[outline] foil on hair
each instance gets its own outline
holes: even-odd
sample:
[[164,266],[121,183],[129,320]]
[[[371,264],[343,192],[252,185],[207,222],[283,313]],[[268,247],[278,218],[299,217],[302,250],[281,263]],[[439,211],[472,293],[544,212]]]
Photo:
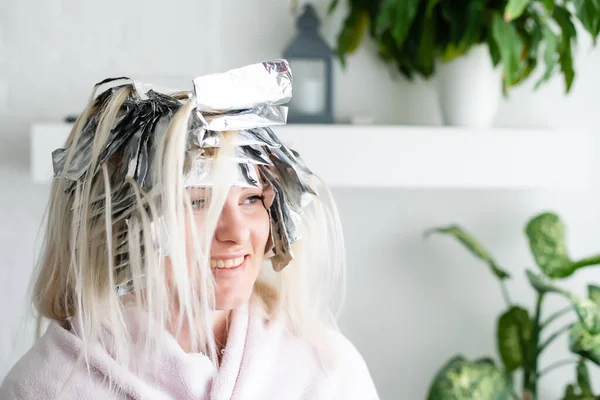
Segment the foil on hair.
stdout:
[[[268,210],[271,225],[272,263],[275,270],[280,271],[293,259],[292,244],[301,239],[300,230],[303,209],[316,194],[311,185],[312,172],[306,167],[298,153],[282,144],[270,126],[285,125],[287,118],[287,107],[283,107],[292,97],[292,73],[286,60],[272,60],[221,73],[198,77],[192,80],[190,89],[166,88],[125,77],[107,79],[94,86],[94,108],[102,109],[120,88],[129,87],[131,92],[120,109],[115,126],[111,127],[107,143],[96,160],[91,160],[93,141],[99,127],[100,113],[93,114],[85,123],[75,146],[54,150],[52,157],[55,177],[70,180],[73,187],[89,174],[96,175],[104,162],[119,159],[112,174],[113,218],[124,218],[127,223],[136,198],[129,184],[132,179],[146,194],[153,188],[150,177],[155,167],[155,141],[159,133],[165,131],[171,118],[186,101],[193,101],[195,105],[190,117],[186,150],[191,163],[186,170],[184,180],[185,187],[211,186],[210,176],[214,163],[211,154],[223,144],[225,131],[233,135],[234,159],[237,171],[231,185],[242,187],[260,187],[260,177],[274,189],[274,200]],[[119,248],[115,274],[118,294],[126,294],[134,290],[126,250]],[[156,232],[151,232],[152,237],[157,237]]]

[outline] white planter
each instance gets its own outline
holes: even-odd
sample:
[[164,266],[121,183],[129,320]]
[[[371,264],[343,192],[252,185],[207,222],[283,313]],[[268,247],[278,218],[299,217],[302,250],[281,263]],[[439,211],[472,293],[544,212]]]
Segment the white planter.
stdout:
[[494,69],[488,47],[484,45],[478,45],[470,50],[465,56],[459,57],[447,63],[438,63],[437,68],[436,79],[440,108],[445,125],[479,128],[490,127],[493,123],[502,95],[501,64]]

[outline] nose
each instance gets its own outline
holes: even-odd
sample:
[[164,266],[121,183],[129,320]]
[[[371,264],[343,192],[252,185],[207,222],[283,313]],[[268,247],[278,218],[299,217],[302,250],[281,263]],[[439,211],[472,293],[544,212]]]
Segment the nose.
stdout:
[[249,240],[250,234],[250,228],[246,219],[237,205],[234,205],[227,201],[224,206],[218,221],[214,237],[217,242],[222,243],[227,243],[231,245],[243,245]]

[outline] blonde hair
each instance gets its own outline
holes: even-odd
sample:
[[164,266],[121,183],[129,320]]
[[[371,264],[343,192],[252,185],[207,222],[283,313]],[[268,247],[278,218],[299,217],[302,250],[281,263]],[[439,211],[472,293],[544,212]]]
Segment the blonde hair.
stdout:
[[[122,116],[124,102],[132,93],[132,86],[117,88],[110,96],[92,98],[76,122],[66,144],[69,148],[63,171],[68,171],[75,158],[76,145],[93,119],[97,120],[89,163],[84,177],[75,183],[60,176],[53,181],[45,222],[45,233],[33,288],[33,301],[39,317],[62,322],[69,321],[79,326],[84,349],[82,358],[86,360],[90,346],[97,342],[111,347],[111,353],[118,363],[130,367],[132,340],[138,341],[145,351],[135,353],[151,358],[160,352],[160,339],[166,325],[175,313],[173,298],[178,302],[178,326],[191,326],[192,351],[202,351],[217,365],[218,359],[210,317],[215,304],[213,279],[208,260],[211,240],[227,195],[235,165],[222,156],[234,154],[231,139],[220,149],[213,172],[210,202],[204,224],[198,230],[192,221],[192,209],[183,179],[191,160],[186,148],[190,116],[194,109],[193,100],[186,101],[175,113],[156,128],[154,154],[155,166],[151,175],[152,189],[144,192],[132,178],[125,183],[114,181],[115,170],[122,167],[119,153],[102,163],[98,161],[112,130]],[[276,273],[269,268],[267,259],[254,288],[254,295],[268,319],[283,321],[290,331],[312,343],[322,361],[329,358],[328,331],[337,329],[336,318],[343,300],[345,276],[345,252],[341,227],[335,203],[326,185],[315,176],[315,189],[321,192],[304,210],[301,226],[302,239],[292,245],[294,259],[281,271]],[[140,337],[133,338],[127,326],[127,307],[146,311],[149,317]],[[119,296],[114,287],[129,279],[134,289],[132,296]],[[167,284],[164,261],[167,254],[172,264],[172,282]],[[186,234],[192,234],[194,250],[186,249]],[[125,210],[121,207],[124,194],[132,205]]]

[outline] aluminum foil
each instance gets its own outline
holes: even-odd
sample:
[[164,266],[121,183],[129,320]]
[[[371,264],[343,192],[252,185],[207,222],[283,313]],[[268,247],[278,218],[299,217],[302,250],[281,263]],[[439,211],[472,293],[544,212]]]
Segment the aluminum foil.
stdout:
[[[272,60],[221,73],[198,77],[191,81],[189,89],[163,87],[127,77],[111,78],[98,83],[94,88],[95,106],[99,109],[109,101],[117,89],[128,86],[134,89],[123,105],[117,122],[110,132],[107,146],[102,150],[97,160],[91,160],[92,143],[99,125],[100,114],[91,115],[83,128],[80,138],[74,148],[59,148],[52,153],[55,178],[71,180],[71,187],[90,174],[97,175],[102,164],[118,158],[112,180],[113,218],[128,218],[133,209],[134,195],[126,180],[131,177],[146,193],[151,190],[152,182],[148,178],[154,167],[154,140],[158,133],[164,131],[173,115],[190,98],[196,106],[189,121],[187,151],[192,161],[184,176],[185,187],[211,186],[210,173],[213,163],[208,150],[222,146],[225,131],[234,131],[235,161],[238,171],[230,185],[245,187],[259,187],[259,174],[272,186],[275,194],[269,213],[271,222],[272,264],[276,271],[283,269],[293,258],[291,244],[301,238],[300,229],[303,208],[313,199],[315,192],[311,186],[311,172],[302,161],[299,154],[283,145],[270,127],[285,124],[287,119],[287,107],[283,106],[292,98],[292,73],[286,60]],[[124,294],[133,290],[128,263],[128,254],[119,254],[116,273],[118,294]],[[176,99],[169,95],[177,91],[180,97]]]
[[292,75],[287,60],[273,60],[236,69],[221,73],[198,77],[193,80],[196,108],[201,112],[216,112],[252,109],[258,105],[265,106],[284,104],[290,101],[292,94]]
[[206,129],[214,131],[221,131],[242,130],[252,128],[264,127],[276,125],[284,125],[287,120],[287,107],[264,105],[242,110],[236,110],[226,114],[205,114],[206,124]]

